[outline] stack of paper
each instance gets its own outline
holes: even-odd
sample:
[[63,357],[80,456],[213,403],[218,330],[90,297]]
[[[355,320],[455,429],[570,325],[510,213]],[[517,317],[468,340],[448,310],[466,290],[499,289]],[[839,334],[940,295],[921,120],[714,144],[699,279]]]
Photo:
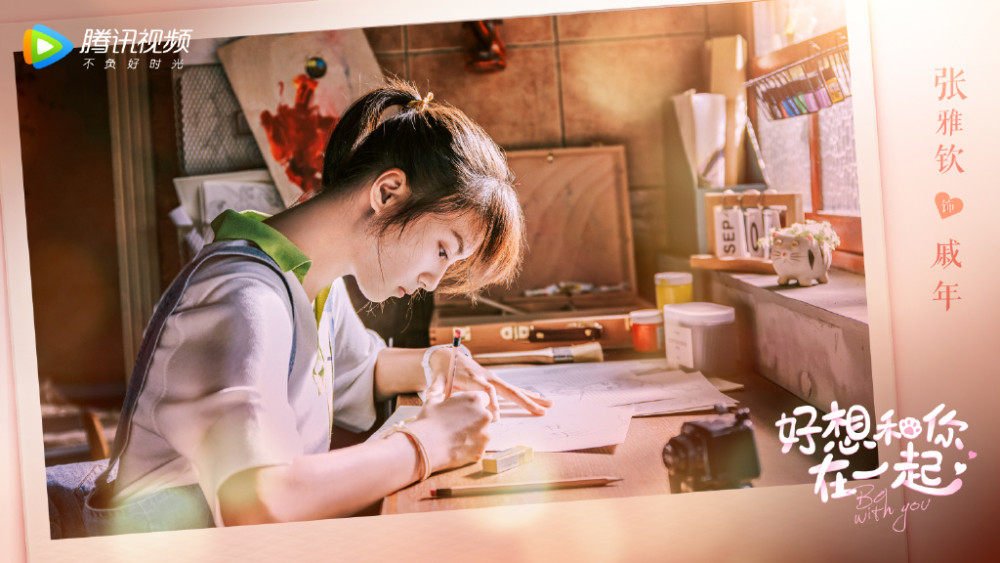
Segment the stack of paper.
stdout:
[[525,368],[503,368],[493,370],[508,382],[542,394],[559,403],[580,402],[610,406],[633,406],[637,415],[667,414],[707,409],[717,404],[728,406],[735,405],[735,400],[723,394],[699,372],[689,372],[668,369],[666,360],[636,360],[632,361],[583,364],[566,364]]
[[[731,406],[738,402],[719,391],[719,387],[731,390],[735,384],[721,380],[711,382],[698,372],[688,373],[678,370],[669,370],[665,360],[636,360],[632,361],[494,369],[496,373],[510,383],[541,394],[553,400],[554,404],[543,417],[532,416],[512,403],[501,400],[500,421],[491,425],[488,451],[496,451],[519,445],[528,446],[539,452],[576,450],[614,445],[623,443],[632,417],[699,411],[709,409],[718,404]],[[385,426],[415,415],[419,408],[401,413],[405,407],[400,408]]]
[[285,209],[275,184],[264,182],[232,181],[205,181],[202,187],[201,216],[205,224],[210,224],[219,214],[228,209],[239,211],[252,210],[268,214],[273,214]]
[[[531,446],[537,451],[564,451],[623,443],[631,416],[646,416],[706,410],[718,404],[730,407],[738,402],[721,393],[715,385],[698,372],[691,373],[668,369],[666,360],[636,360],[632,361],[494,369],[496,373],[510,383],[541,394],[553,400],[555,404],[544,417],[510,414],[503,409],[500,423],[491,430],[490,450],[519,445]],[[719,380],[719,386],[729,383]]]
[[[618,444],[623,442],[627,433],[631,416],[631,407],[613,407],[577,403],[557,404],[548,410],[544,416],[534,416],[509,402],[502,402],[500,420],[490,425],[487,451],[498,451],[521,445],[529,446],[536,452],[570,451]],[[384,436],[395,423],[414,420],[421,407],[417,406],[400,406],[393,414],[369,439],[370,441]]]
[[188,246],[188,257],[198,252],[206,241],[212,239],[211,221],[223,211],[227,209],[238,211],[253,210],[272,215],[284,209],[280,195],[266,170],[251,170],[233,173],[175,178],[174,183],[181,206],[170,212],[170,217]]

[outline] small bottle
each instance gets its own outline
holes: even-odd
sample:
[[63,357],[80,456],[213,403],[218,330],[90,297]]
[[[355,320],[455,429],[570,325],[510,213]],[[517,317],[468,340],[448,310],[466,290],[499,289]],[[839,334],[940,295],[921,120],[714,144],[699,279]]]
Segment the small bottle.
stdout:
[[693,277],[691,273],[685,272],[661,272],[654,275],[654,280],[656,291],[656,302],[658,311],[662,311],[664,305],[670,304],[683,303],[692,301],[693,295]]
[[837,77],[833,69],[829,67],[822,68],[821,74],[824,79],[832,103],[837,103],[845,99]]
[[820,109],[828,107],[833,104],[830,100],[829,94],[823,84],[818,71],[816,71],[809,74],[809,78],[810,86],[813,90],[814,96]]
[[790,88],[793,93],[793,99],[797,107],[801,114],[806,114],[816,110],[810,110],[805,97],[805,92],[806,90],[804,80],[795,80],[790,83]]
[[803,88],[804,92],[803,96],[808,110],[811,114],[819,110],[819,103],[816,97],[814,87],[809,79],[801,79],[801,87]]
[[662,351],[664,346],[664,327],[662,314],[656,309],[643,309],[630,312],[631,332],[634,350],[641,352],[649,352]]

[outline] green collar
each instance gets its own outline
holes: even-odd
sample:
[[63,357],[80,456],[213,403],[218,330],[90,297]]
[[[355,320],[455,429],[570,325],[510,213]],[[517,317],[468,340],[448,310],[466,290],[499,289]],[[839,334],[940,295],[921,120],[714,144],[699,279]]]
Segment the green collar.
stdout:
[[289,240],[278,231],[263,222],[269,216],[255,211],[236,212],[232,210],[226,210],[212,221],[211,226],[214,232],[216,241],[231,240],[247,240],[253,243],[272,258],[284,272],[291,271],[301,284],[311,265],[311,260]]

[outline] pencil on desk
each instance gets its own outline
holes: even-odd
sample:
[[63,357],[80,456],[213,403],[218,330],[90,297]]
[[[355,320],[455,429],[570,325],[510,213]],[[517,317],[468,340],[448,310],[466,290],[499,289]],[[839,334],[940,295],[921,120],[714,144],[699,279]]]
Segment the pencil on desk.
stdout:
[[474,485],[432,489],[431,496],[437,498],[494,494],[501,494],[574,488],[603,486],[623,479],[618,477],[601,476],[558,480],[515,483],[487,485]]

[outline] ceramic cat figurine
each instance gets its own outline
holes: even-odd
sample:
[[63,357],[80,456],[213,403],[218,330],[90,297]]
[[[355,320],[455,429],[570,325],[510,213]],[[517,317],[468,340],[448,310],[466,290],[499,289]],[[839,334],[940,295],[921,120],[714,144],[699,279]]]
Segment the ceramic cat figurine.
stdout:
[[771,258],[775,270],[778,274],[778,285],[787,285],[794,279],[800,287],[813,285],[814,280],[819,283],[828,283],[827,271],[831,260],[831,255],[820,246],[813,237],[807,234],[796,236],[776,233],[772,235]]
[[820,283],[828,282],[827,272],[830,266],[833,250],[840,242],[839,238],[828,222],[808,221],[804,224],[797,223],[783,229],[773,231],[768,242],[772,263],[777,274],[779,285],[788,285],[793,279],[802,287],[813,285],[814,281]]

